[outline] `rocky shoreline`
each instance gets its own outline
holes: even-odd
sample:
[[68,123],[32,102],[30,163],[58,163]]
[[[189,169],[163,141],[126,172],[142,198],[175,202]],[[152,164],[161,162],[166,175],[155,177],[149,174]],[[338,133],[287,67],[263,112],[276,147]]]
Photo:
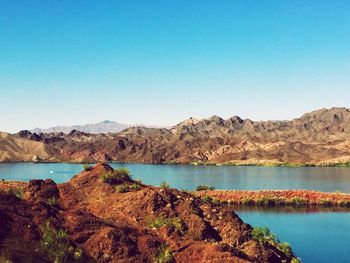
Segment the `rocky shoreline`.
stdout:
[[68,182],[59,185],[50,180],[32,180],[28,182],[0,181],[0,220],[2,224],[0,231],[0,261],[45,263],[54,262],[99,262],[103,263],[124,262],[157,262],[161,263],[182,262],[293,262],[301,262],[294,255],[289,245],[270,238],[269,232],[264,229],[256,229],[243,222],[234,211],[233,207],[223,203],[212,203],[187,192],[171,189],[166,183],[159,187],[148,186],[132,179],[126,169],[114,170],[106,164],[99,164],[94,167],[85,167],[85,171],[75,176]]

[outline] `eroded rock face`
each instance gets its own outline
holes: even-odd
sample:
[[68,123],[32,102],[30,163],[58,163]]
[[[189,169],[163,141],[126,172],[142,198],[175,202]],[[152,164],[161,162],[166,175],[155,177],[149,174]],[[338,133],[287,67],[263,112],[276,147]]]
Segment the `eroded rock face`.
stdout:
[[[32,180],[23,188],[24,194],[22,199],[10,194],[0,193],[0,218],[2,225],[0,232],[0,253],[12,237],[17,236],[24,242],[30,242],[35,247],[28,254],[36,256],[44,262],[50,261],[40,249],[40,241],[42,237],[42,225],[49,221],[53,229],[66,231],[69,245],[75,251],[83,250],[84,262],[156,262],[168,257],[166,262],[290,262],[291,258],[273,246],[260,244],[252,238],[252,227],[243,223],[230,206],[221,204],[215,204],[205,201],[188,193],[172,189],[164,189],[144,185],[122,176],[112,184],[107,183],[102,180],[102,174],[113,173],[113,169],[105,164],[99,164],[92,169],[75,176],[68,182],[57,186],[52,180]],[[9,258],[15,258],[17,251],[10,250]],[[73,258],[71,262],[83,262]]]
[[[12,145],[28,144],[25,149],[31,149],[36,150],[37,161],[95,162],[112,161],[134,162],[159,164],[164,163],[189,163],[193,162],[251,164],[305,163],[314,164],[329,164],[341,162],[350,162],[350,110],[345,108],[330,108],[308,113],[299,118],[288,121],[252,121],[248,119],[242,119],[236,116],[225,120],[217,116],[201,120],[192,119],[182,122],[170,129],[160,129],[140,127],[132,127],[117,133],[109,134],[90,134],[74,130],[68,134],[60,133],[43,133],[39,135],[26,131],[22,131],[12,138],[8,137],[2,141],[3,146],[9,141],[10,146],[0,150],[0,161],[12,161],[33,160],[33,153],[24,156],[24,150],[20,151]],[[37,142],[33,146],[27,142]],[[39,144],[43,144],[38,152]]]

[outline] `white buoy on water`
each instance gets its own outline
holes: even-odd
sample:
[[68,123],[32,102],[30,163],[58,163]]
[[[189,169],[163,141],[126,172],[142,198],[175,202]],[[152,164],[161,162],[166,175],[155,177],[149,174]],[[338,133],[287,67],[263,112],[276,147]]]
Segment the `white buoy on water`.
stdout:
[[50,171],[50,174],[53,174],[53,171]]

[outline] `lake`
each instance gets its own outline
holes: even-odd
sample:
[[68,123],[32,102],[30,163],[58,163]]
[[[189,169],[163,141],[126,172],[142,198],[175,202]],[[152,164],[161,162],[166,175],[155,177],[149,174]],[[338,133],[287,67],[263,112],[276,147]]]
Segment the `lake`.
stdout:
[[[244,167],[230,166],[205,166],[183,165],[155,165],[133,164],[120,164],[115,163],[111,164],[114,168],[123,167],[128,168],[131,172],[134,179],[140,178],[146,184],[158,185],[163,181],[167,181],[173,188],[193,190],[200,184],[204,184],[214,186],[218,189],[248,189],[252,190],[271,189],[307,189],[334,192],[332,191],[350,192],[350,168],[346,167],[301,167],[297,168],[279,167],[260,167],[248,166]],[[75,174],[79,173],[83,169],[81,164],[68,164],[56,163],[44,164],[22,163],[16,163],[12,164],[0,164],[0,179],[13,180],[22,180],[27,181],[34,178],[39,179],[52,178],[55,182],[60,183],[67,181]]]
[[[278,167],[251,167],[215,166],[165,165],[120,164],[112,163],[113,168],[124,167],[130,170],[134,179],[140,178],[146,184],[158,185],[163,181],[168,182],[173,188],[194,190],[198,184],[204,184],[214,186],[218,189],[310,189],[330,192],[335,191],[350,192],[350,168],[342,167],[300,167],[296,168]],[[341,262],[350,262],[350,254],[349,250],[350,244],[350,212],[344,211],[321,210],[316,212],[297,210],[237,208],[237,213],[244,221],[254,226],[267,226],[280,240],[290,243],[296,255],[301,257],[304,262],[316,263]],[[19,163],[17,164],[0,164],[0,179],[13,180],[22,180],[27,181],[34,178],[39,179],[51,178],[58,183],[64,182],[82,170],[82,165],[76,164],[43,164]]]

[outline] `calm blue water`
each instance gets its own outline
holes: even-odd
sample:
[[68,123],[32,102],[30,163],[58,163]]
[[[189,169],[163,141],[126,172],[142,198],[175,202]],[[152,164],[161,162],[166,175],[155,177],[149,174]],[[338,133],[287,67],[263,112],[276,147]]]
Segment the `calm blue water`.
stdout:
[[[112,164],[113,168],[124,167],[129,169],[135,179],[140,178],[146,184],[158,185],[163,181],[168,182],[173,188],[193,190],[198,184],[204,184],[214,186],[218,189],[311,189],[325,191],[335,191],[350,192],[350,168],[319,168],[315,167],[295,168],[271,167],[246,167],[212,166],[161,165],[122,164]],[[280,240],[285,241],[291,244],[296,254],[302,258],[303,262],[318,263],[341,262],[350,262],[350,212],[328,212],[306,213],[270,210],[266,210],[238,211],[239,216],[246,222],[254,226],[267,226],[277,235]],[[27,181],[34,178],[40,179],[51,178],[58,183],[64,182],[82,170],[82,166],[77,164],[43,164],[19,163],[17,164],[0,164],[0,179],[13,180],[22,180]]]
[[[331,192],[335,191],[350,192],[350,168],[342,167],[325,167],[321,168],[313,167],[292,168],[276,167],[245,167],[223,166],[202,166],[180,165],[153,165],[131,164],[110,164],[114,167],[125,167],[129,169],[133,175],[133,178],[140,178],[145,184],[159,185],[160,182],[165,181],[175,188],[193,190],[200,184],[204,184],[214,186],[218,189],[309,189]],[[75,174],[79,173],[82,169],[82,165],[76,164],[43,164],[19,163],[17,164],[0,164],[0,179],[13,180],[29,180],[35,178],[39,179],[52,178],[58,183],[64,182],[68,180]]]
[[243,221],[254,226],[266,226],[282,241],[288,242],[292,247],[295,254],[300,257],[304,263],[326,263],[337,262],[341,263],[350,262],[350,212],[329,212],[307,213],[284,213],[283,210],[278,212],[274,211],[272,212],[266,211],[237,211],[237,214],[241,217]]

